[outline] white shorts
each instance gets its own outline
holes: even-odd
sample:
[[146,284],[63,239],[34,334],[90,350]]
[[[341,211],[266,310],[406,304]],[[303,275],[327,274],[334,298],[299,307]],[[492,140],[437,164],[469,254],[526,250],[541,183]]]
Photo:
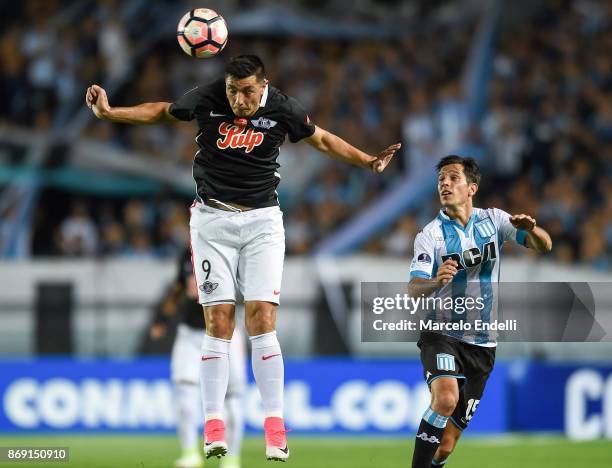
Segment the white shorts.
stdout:
[[[171,355],[171,378],[174,383],[192,383],[199,386],[200,377],[201,347],[204,334],[203,330],[190,327],[184,324],[179,324]],[[246,386],[246,348],[244,335],[240,329],[236,327],[231,341],[229,361],[230,366],[227,395],[240,395],[244,393]]]
[[279,304],[285,246],[285,240],[282,213],[278,206],[256,209],[244,212],[230,212],[210,207],[200,202],[194,202],[191,208],[190,230],[193,264],[197,283],[200,304],[207,305],[248,301],[264,301]]

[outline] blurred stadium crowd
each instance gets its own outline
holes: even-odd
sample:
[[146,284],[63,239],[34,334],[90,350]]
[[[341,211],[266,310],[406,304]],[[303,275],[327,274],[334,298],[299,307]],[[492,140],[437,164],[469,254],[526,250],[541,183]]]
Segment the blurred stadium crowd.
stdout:
[[[271,83],[301,101],[315,122],[371,153],[397,141],[404,141],[403,153],[382,178],[332,162],[300,145],[285,145],[280,161],[286,168],[280,194],[285,216],[288,254],[304,254],[425,158],[439,158],[459,136],[483,148],[483,180],[476,206],[499,206],[507,211],[532,213],[553,235],[555,257],[562,262],[581,262],[600,269],[612,269],[612,116],[611,7],[607,2],[549,0],[532,21],[502,29],[496,49],[486,115],[478,128],[462,128],[454,123],[461,115],[452,115],[453,104],[460,101],[462,72],[476,23],[413,32],[395,40],[350,40],[232,36],[223,57],[249,52],[263,57]],[[127,72],[136,40],[117,15],[117,2],[99,2],[86,19],[54,31],[45,12],[55,11],[58,2],[29,1],[19,17],[4,21],[0,43],[0,121],[49,130],[57,111],[78,109],[88,83],[106,83]],[[188,199],[161,194],[153,199],[101,201],[91,196],[65,206],[58,220],[41,211],[37,217],[33,253],[43,255],[172,255],[186,242]],[[133,79],[110,96],[111,105],[131,105],[146,101],[173,100],[194,86],[222,75],[222,59],[197,63],[182,54],[171,36],[151,46]],[[123,149],[189,167],[194,153],[195,126],[127,127],[92,120],[83,136]],[[362,247],[365,252],[409,257],[418,227],[430,219],[437,206],[433,203],[401,218],[391,230]]]

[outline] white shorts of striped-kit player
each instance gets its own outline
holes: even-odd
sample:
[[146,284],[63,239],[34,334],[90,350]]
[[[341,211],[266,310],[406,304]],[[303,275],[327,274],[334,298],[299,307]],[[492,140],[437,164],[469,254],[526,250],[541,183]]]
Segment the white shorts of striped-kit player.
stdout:
[[[176,383],[191,383],[199,385],[200,379],[200,372],[201,352],[204,330],[194,328],[181,323],[177,329],[177,333],[172,350],[171,359],[171,373],[172,381]],[[236,326],[230,346],[229,363],[229,378],[227,395],[242,395],[246,388],[246,347],[244,334],[238,326]]]
[[216,209],[195,201],[191,209],[190,229],[192,256],[200,303],[206,305],[247,301],[265,301],[279,304],[285,246],[285,240],[282,213],[278,206],[257,209],[241,212],[233,212]]

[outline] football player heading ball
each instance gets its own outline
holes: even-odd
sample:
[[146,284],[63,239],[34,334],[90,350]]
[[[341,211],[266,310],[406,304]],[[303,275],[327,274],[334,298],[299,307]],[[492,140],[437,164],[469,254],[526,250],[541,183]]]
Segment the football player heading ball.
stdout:
[[265,410],[264,426],[267,458],[271,460],[286,460],[289,456],[283,419],[284,366],[280,346],[275,332],[276,309],[280,301],[282,272],[285,246],[283,222],[276,191],[280,179],[278,162],[279,149],[287,135],[292,143],[302,139],[318,150],[334,158],[379,173],[385,170],[401,144],[391,145],[376,155],[367,154],[335,135],[315,125],[298,102],[268,83],[263,62],[256,55],[241,55],[230,60],[225,69],[225,76],[209,84],[195,87],[174,102],[150,102],[131,107],[111,107],[105,90],[96,84],[86,90],[86,103],[98,118],[120,123],[147,124],[197,120],[200,129],[196,139],[199,149],[194,158],[193,171],[197,192],[191,211],[190,229],[195,273],[199,290],[199,302],[203,305],[207,332],[202,343],[201,380],[205,418],[205,452],[207,456],[225,455],[227,448],[223,418],[223,404],[228,382],[228,357],[234,326],[235,301],[244,301],[246,326],[252,346],[252,366]]

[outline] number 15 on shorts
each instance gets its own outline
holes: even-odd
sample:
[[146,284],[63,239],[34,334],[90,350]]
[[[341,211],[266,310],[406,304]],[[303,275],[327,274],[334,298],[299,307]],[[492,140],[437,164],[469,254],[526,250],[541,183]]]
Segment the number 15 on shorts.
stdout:
[[474,415],[475,412],[480,401],[481,400],[475,399],[470,399],[468,402],[466,413],[465,417],[466,421],[470,421]]

